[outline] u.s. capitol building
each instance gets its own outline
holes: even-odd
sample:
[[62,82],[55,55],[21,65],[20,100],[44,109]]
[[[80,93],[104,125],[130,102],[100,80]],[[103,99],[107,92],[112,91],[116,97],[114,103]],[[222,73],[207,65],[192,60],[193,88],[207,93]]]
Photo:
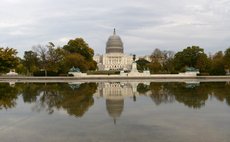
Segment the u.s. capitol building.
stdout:
[[115,28],[113,34],[108,39],[107,43],[106,44],[106,53],[103,55],[96,55],[94,56],[94,60],[96,61],[98,66],[98,70],[130,70],[132,65],[133,60],[133,56],[131,55],[124,54],[124,50],[123,43],[121,39],[116,33]]

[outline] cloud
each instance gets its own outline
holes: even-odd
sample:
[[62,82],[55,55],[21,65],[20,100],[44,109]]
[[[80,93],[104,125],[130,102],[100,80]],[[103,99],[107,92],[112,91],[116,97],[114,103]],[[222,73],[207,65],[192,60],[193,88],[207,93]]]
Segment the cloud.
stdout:
[[230,2],[227,0],[212,1],[206,0],[195,0],[191,1],[175,0],[145,0],[141,1],[135,0],[118,1],[98,0],[93,2],[89,0],[65,0],[32,0],[2,0],[0,7],[0,46],[9,46],[15,48],[22,54],[25,50],[29,50],[33,45],[40,44],[45,44],[50,41],[61,45],[65,44],[69,38],[83,37],[97,53],[104,53],[106,40],[112,33],[114,26],[123,40],[125,45],[125,50],[127,53],[144,54],[150,54],[155,48],[170,49],[176,51],[195,44],[200,46],[208,52],[214,52],[220,50],[224,50],[229,47],[230,11]]

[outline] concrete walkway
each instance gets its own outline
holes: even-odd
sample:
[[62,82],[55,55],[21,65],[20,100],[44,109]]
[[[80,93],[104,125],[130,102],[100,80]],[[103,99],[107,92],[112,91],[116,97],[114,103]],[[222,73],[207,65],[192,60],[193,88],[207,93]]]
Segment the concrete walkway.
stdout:
[[137,81],[144,82],[142,81],[155,82],[185,82],[189,81],[206,82],[230,82],[230,76],[166,76],[162,75],[146,76],[129,76],[125,77],[113,75],[107,76],[96,76],[90,75],[92,76],[76,77],[38,77],[18,76],[0,76],[0,82],[118,82]]

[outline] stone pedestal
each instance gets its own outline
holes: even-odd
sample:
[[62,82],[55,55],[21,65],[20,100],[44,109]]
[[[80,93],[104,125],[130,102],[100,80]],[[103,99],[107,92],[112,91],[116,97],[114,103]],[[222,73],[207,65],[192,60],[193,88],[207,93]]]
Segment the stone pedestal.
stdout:
[[132,63],[132,68],[130,72],[129,74],[128,72],[128,76],[141,76],[141,73],[138,72],[137,67],[137,63],[135,62]]

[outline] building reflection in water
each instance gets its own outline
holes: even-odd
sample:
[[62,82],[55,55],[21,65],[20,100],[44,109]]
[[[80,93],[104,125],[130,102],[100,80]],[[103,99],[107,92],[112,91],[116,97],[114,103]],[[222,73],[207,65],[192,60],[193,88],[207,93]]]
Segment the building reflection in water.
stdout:
[[142,99],[138,96],[145,96],[153,101],[156,106],[163,104],[176,102],[192,109],[201,109],[209,99],[216,99],[229,105],[230,105],[230,84],[225,82],[216,82],[200,83],[192,80],[192,81],[186,82],[118,82],[82,83],[77,82],[67,83],[50,83],[46,84],[38,83],[17,83],[14,85],[6,83],[0,83],[0,109],[10,109],[16,107],[17,105],[18,98],[22,97],[24,103],[35,104],[35,111],[40,111],[45,110],[50,114],[61,109],[65,110],[68,114],[77,117],[82,117],[94,104],[95,98],[101,98],[105,99],[105,105],[109,116],[113,118],[115,123],[117,119],[121,116],[125,107],[125,99],[129,99],[135,101]]
[[[177,90],[173,88],[170,89],[167,85],[167,83],[159,83],[141,82],[143,83],[137,82],[100,82],[99,84],[98,82],[98,87],[96,93],[93,95],[97,98],[104,98],[106,102],[106,108],[109,115],[109,116],[113,118],[114,122],[114,124],[116,124],[116,120],[121,116],[124,109],[124,99],[126,98],[130,98],[135,102],[139,96],[143,96],[150,97],[153,102],[157,105],[159,105],[163,103],[172,103],[180,97],[174,95],[177,93],[171,90]],[[194,82],[178,83],[180,84],[176,83],[176,86],[181,85],[185,87],[185,88],[189,88],[193,89],[194,88],[199,87],[199,82],[196,82],[192,81]],[[185,94],[185,98],[191,100],[190,98],[186,97],[186,95]],[[190,101],[193,102],[195,101]]]
[[114,122],[115,125],[116,123],[116,119],[120,117],[124,108],[124,99],[122,98],[118,98],[116,99],[106,99],[106,108],[109,115],[113,118]]
[[[99,98],[101,97],[105,98],[106,104],[106,108],[109,115],[109,116],[113,118],[114,122],[114,124],[116,124],[116,120],[120,117],[123,111],[124,107],[124,99],[125,97],[129,97],[133,99],[133,101],[136,101],[136,96],[139,96],[143,94],[141,94],[137,91],[137,87],[139,83],[135,82],[122,83],[118,82],[109,82],[105,83],[99,83],[97,92],[93,95]],[[149,85],[149,83],[146,83],[144,84]]]

